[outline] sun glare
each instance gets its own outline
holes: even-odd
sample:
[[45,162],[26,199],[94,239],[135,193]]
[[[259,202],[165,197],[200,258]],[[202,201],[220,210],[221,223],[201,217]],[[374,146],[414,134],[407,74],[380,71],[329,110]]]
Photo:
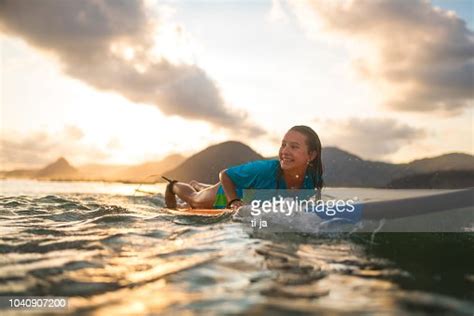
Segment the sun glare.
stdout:
[[189,64],[193,64],[195,60],[193,52],[193,42],[190,34],[185,31],[183,27],[175,23],[171,24],[163,24],[159,29],[155,37],[155,44],[152,50],[153,55],[167,60],[173,64],[180,64],[184,63]]
[[133,60],[135,57],[135,49],[132,47],[127,43],[117,42],[115,42],[110,45],[110,51],[115,55],[119,57],[124,60],[129,61]]

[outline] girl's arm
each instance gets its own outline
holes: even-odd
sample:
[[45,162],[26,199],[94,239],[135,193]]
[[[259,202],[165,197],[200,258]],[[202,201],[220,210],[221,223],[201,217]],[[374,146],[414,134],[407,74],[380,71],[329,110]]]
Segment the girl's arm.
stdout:
[[[228,202],[235,200],[239,198],[237,194],[235,185],[231,178],[226,174],[226,170],[224,170],[219,173],[219,179],[227,199]],[[243,205],[242,201],[236,201],[232,203],[231,208],[235,209]]]

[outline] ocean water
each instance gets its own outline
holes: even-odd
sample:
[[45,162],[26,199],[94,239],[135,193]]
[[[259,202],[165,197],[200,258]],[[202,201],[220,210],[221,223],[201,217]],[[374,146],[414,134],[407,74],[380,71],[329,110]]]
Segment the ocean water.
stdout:
[[[307,314],[348,315],[360,314],[387,315],[474,315],[474,233],[430,233],[314,234],[249,232],[228,216],[209,219],[173,216],[163,211],[163,186],[141,186],[139,190],[159,193],[154,196],[135,192],[137,185],[101,183],[47,182],[21,180],[1,180],[0,185],[0,295],[63,296],[70,298],[67,313],[105,315],[135,314],[194,315],[248,314],[257,315],[303,315]],[[350,197],[356,195],[365,200],[415,193],[346,188],[327,190],[331,194]],[[0,310],[1,314],[15,314],[21,311]]]

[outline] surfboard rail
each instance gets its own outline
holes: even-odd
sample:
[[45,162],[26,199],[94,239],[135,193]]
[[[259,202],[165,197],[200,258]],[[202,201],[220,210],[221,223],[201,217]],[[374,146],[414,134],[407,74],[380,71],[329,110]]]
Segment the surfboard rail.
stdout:
[[474,207],[474,188],[468,188],[449,192],[424,196],[391,200],[367,202],[361,203],[363,208],[362,213],[362,218],[367,220],[378,219],[390,219],[422,215],[470,207]]

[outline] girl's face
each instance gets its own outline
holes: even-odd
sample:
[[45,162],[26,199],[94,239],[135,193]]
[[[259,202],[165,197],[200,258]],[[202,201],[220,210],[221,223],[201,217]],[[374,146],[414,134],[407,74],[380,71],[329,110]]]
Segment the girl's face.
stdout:
[[306,136],[303,134],[296,131],[289,130],[283,138],[279,153],[280,165],[283,170],[296,170],[306,168],[308,162],[316,157],[316,152],[314,151],[310,153],[308,151],[308,147],[306,143]]

